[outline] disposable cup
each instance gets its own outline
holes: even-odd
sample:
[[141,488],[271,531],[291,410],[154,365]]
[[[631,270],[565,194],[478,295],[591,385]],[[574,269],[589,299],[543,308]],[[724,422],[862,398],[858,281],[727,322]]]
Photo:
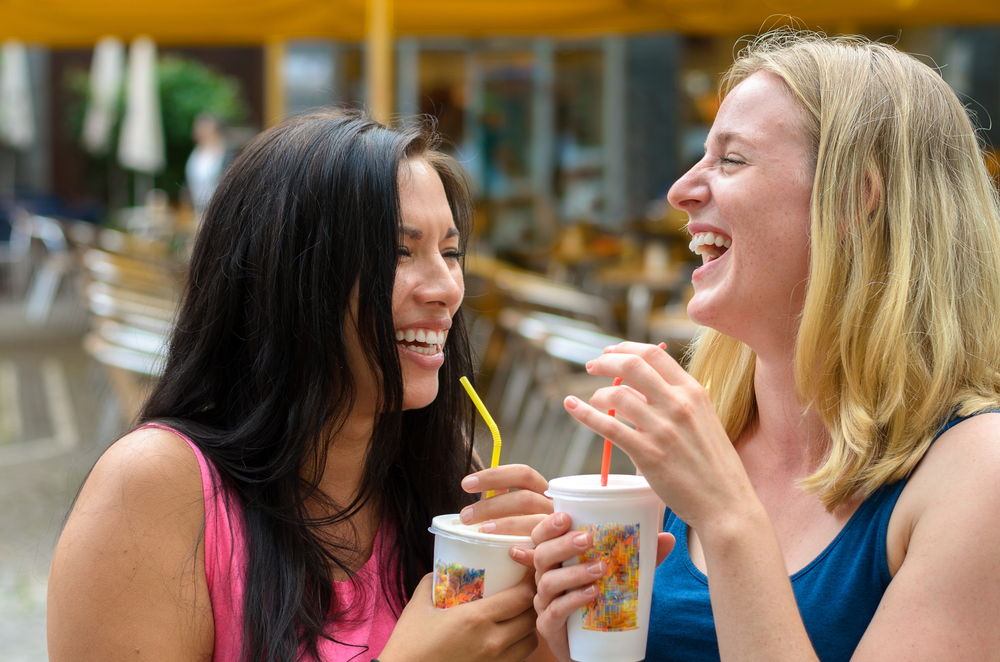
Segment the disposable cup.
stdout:
[[530,537],[483,533],[477,525],[470,526],[462,524],[458,514],[435,516],[429,529],[435,536],[434,557],[433,604],[439,608],[449,608],[463,603],[485,598],[517,584],[528,573],[528,568],[511,559],[509,551],[514,546],[530,549],[534,547]]
[[573,613],[567,623],[570,657],[577,662],[639,662],[645,658],[658,535],[661,528],[663,505],[643,476],[609,474],[607,486],[601,486],[601,475],[562,476],[551,480],[546,494],[553,499],[554,511],[567,513],[571,518],[572,530],[586,530],[592,533],[594,544],[591,550],[565,562],[563,566],[603,559],[608,566],[608,573],[597,583],[598,595],[594,601]]

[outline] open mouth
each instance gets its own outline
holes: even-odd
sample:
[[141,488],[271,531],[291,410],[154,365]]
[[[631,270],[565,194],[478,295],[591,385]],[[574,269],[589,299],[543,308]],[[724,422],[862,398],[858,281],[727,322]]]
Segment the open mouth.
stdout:
[[722,256],[730,247],[732,243],[732,239],[719,233],[711,232],[700,232],[694,234],[688,248],[696,254],[703,257],[703,264],[706,264]]
[[441,352],[449,331],[443,330],[438,331],[420,328],[409,328],[404,330],[396,330],[396,336],[397,344],[415,352],[431,356]]

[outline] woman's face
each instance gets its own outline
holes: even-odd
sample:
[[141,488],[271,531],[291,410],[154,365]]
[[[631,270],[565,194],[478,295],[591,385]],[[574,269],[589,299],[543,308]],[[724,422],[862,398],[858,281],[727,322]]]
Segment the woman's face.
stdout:
[[692,250],[702,255],[703,264],[691,275],[695,293],[688,306],[688,314],[695,321],[741,340],[760,353],[772,342],[786,343],[794,334],[803,303],[809,267],[810,201],[814,169],[811,149],[804,127],[803,113],[779,78],[769,73],[757,72],[736,86],[723,102],[707,139],[705,157],[672,186],[667,197],[673,206],[688,213]]
[[435,399],[438,389],[438,372],[444,361],[443,349],[454,316],[464,297],[464,282],[460,264],[461,252],[460,239],[440,177],[425,159],[419,158],[401,164],[399,178],[402,230],[399,240],[399,253],[393,293],[393,313],[404,386],[403,409],[424,408]]

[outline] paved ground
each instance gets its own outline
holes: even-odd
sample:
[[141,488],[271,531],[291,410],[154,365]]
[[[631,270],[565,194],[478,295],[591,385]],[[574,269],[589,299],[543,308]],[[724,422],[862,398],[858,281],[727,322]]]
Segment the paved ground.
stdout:
[[59,301],[47,325],[39,328],[27,325],[17,302],[0,301],[0,662],[44,662],[47,658],[45,639],[45,598],[48,570],[54,545],[76,491],[93,462],[121,424],[121,416],[101,370],[82,350],[81,339],[87,319],[70,294]]

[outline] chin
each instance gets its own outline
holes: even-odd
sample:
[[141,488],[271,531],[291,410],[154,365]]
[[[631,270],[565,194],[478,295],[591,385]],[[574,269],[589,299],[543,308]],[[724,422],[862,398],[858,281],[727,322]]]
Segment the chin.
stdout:
[[436,399],[438,392],[438,384],[436,378],[432,385],[404,385],[403,410],[408,410],[421,409],[428,406]]

